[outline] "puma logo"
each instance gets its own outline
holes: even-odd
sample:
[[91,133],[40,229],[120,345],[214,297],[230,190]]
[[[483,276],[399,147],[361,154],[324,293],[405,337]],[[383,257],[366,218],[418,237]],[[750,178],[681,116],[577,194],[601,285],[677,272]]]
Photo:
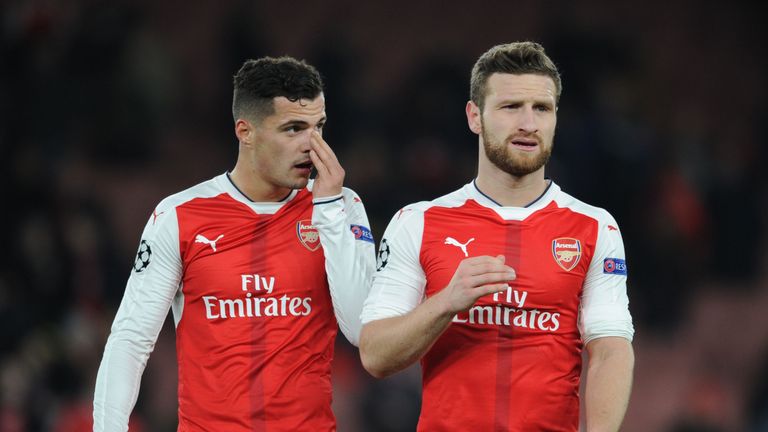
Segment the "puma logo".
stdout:
[[471,242],[475,240],[475,238],[470,238],[467,242],[463,244],[459,242],[455,239],[451,237],[446,237],[444,244],[456,246],[460,248],[466,257],[468,257],[467,245]]
[[214,252],[216,252],[217,251],[216,246],[216,242],[224,236],[223,234],[219,235],[215,240],[210,240],[204,236],[199,234],[198,234],[195,239],[195,243],[202,243],[207,244],[211,246]]
[[153,209],[153,226],[156,222],[157,218],[161,215],[165,213],[164,211],[158,213],[156,208],[154,211]]

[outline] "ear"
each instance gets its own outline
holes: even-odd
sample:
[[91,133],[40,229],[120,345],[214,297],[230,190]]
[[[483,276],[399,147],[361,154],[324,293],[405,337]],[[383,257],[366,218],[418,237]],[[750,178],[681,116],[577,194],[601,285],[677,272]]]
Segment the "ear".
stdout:
[[253,145],[254,125],[249,121],[244,119],[237,119],[235,126],[235,133],[240,143],[246,145]]
[[468,101],[465,108],[469,129],[476,134],[480,135],[482,132],[481,109],[472,101]]

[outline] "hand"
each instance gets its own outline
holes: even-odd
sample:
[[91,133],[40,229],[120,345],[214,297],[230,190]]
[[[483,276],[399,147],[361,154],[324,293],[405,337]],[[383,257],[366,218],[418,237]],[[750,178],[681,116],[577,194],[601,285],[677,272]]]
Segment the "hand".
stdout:
[[310,157],[313,164],[317,171],[317,175],[313,185],[312,192],[314,198],[319,198],[337,195],[341,194],[345,173],[333,151],[317,131],[312,131]]
[[516,279],[515,270],[504,264],[506,258],[502,255],[495,257],[488,256],[470,257],[461,261],[449,284],[435,296],[442,296],[441,300],[448,312],[452,315],[470,309],[481,296],[503,291],[508,288],[507,282]]

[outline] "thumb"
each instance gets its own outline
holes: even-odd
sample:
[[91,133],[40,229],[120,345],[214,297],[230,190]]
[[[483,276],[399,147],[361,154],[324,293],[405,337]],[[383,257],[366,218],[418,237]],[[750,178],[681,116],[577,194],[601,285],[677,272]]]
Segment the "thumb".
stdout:
[[505,255],[497,255],[496,258],[499,259],[503,264],[505,261]]

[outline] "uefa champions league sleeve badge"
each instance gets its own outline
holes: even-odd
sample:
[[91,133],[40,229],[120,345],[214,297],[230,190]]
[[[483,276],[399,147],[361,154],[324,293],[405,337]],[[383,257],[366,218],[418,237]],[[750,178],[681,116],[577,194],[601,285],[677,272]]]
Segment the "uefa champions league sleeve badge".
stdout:
[[151,260],[152,251],[150,246],[147,241],[142,239],[139,246],[133,267],[133,269],[136,273],[140,273],[144,271],[149,265]]

